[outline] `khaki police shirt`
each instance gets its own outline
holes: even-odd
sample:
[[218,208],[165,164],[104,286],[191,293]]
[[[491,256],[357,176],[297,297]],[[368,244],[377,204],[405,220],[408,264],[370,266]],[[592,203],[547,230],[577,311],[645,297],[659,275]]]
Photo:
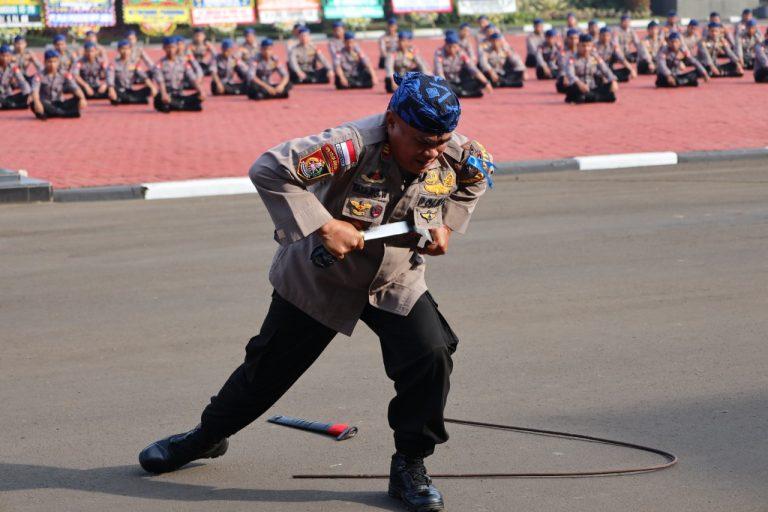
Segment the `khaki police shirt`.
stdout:
[[275,225],[275,239],[280,244],[271,267],[269,278],[278,294],[320,322],[349,336],[367,304],[398,315],[407,315],[417,300],[427,289],[425,278],[425,259],[415,251],[416,240],[410,236],[367,242],[363,251],[354,251],[328,269],[317,268],[310,261],[312,250],[322,244],[316,230],[333,218],[356,222],[364,229],[405,219],[428,229],[445,225],[460,233],[465,231],[479,198],[486,190],[486,175],[466,162],[472,155],[489,162],[491,158],[480,144],[454,132],[445,151],[428,171],[404,185],[404,174],[393,158],[388,144],[384,113],[327,130],[318,135],[291,140],[267,151],[252,166],[249,174]]
[[705,75],[706,71],[698,59],[697,59],[686,49],[681,49],[675,52],[666,44],[659,52],[657,56],[657,75],[665,77],[676,76],[685,70],[687,65],[695,68],[701,76]]
[[295,73],[303,72],[306,73],[311,73],[315,71],[319,68],[330,68],[329,62],[319,49],[310,43],[306,45],[298,44],[293,47],[289,53],[288,62],[291,70]]
[[398,50],[387,55],[385,62],[386,76],[391,77],[394,73],[403,74],[413,71],[418,71],[424,73],[429,73],[426,64],[415,49],[410,49],[406,51]]
[[30,93],[31,89],[19,66],[12,63],[0,68],[0,99],[4,99],[12,94],[14,90],[18,89],[20,93],[25,95]]
[[107,71],[107,86],[115,88],[118,92],[122,92],[131,89],[134,83],[138,79],[144,81],[148,78],[146,73],[142,70],[138,69],[135,61],[130,58],[124,60],[118,57],[113,62],[109,67]]

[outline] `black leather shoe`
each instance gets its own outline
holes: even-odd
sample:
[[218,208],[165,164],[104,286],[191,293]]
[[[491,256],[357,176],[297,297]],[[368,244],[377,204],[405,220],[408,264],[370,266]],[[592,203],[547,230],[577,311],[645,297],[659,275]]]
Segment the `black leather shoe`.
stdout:
[[216,441],[207,440],[198,426],[188,432],[171,436],[153,443],[140,452],[139,461],[142,468],[148,472],[156,474],[170,472],[178,469],[192,461],[205,458],[216,458],[227,452],[228,442],[226,438]]
[[427,512],[442,511],[444,507],[443,497],[439,491],[433,486],[430,478],[427,474],[422,458],[411,458],[397,452],[392,458],[389,483],[389,495],[402,501],[411,512]]

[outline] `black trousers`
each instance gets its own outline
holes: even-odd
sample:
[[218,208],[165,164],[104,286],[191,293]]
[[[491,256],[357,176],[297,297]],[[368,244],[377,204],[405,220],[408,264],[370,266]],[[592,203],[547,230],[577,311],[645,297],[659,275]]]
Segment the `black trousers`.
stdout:
[[201,67],[203,71],[204,76],[211,76],[212,74],[212,70],[210,64],[202,61],[198,61],[198,62]]
[[638,62],[637,71],[639,75],[651,75],[656,73],[650,69],[650,65],[649,61],[645,60],[639,60]]
[[458,82],[449,82],[449,85],[456,95],[461,98],[475,98],[483,96],[483,84],[476,78],[465,68],[461,70],[459,77],[460,81]]
[[527,54],[525,61],[525,66],[532,69],[537,67],[537,58],[535,54]]
[[294,84],[330,84],[329,71],[326,67],[312,71],[304,71],[307,77],[303,80],[300,80],[297,74],[293,70],[289,68],[289,72],[290,82]]
[[[417,301],[409,315],[402,317],[367,305],[360,319],[379,336],[387,376],[394,381],[396,395],[389,404],[388,417],[398,451],[413,457],[425,457],[433,453],[435,445],[445,442],[448,438],[444,423],[444,409],[450,385],[450,375],[453,367],[452,356],[457,347],[458,339],[440,312],[428,291]],[[274,404],[301,376],[321,354],[337,333],[310,317],[274,292],[271,305],[260,332],[247,343],[244,363],[237,368],[202,413],[201,422],[203,433],[213,439],[231,436],[255,420]]]
[[53,117],[70,118],[80,118],[79,103],[79,99],[75,97],[62,101],[55,101],[41,100],[44,110],[44,114],[38,114],[30,104],[30,107],[37,118],[43,120]]
[[611,69],[616,76],[618,82],[622,83],[629,82],[631,75],[631,70],[628,68],[618,68],[611,66]]
[[610,90],[610,83],[599,85],[593,88],[586,94],[581,91],[576,84],[571,85],[567,90],[565,102],[570,103],[582,104],[585,103],[610,102],[615,102],[616,100],[615,94]]
[[378,63],[378,69],[386,69],[386,56],[380,56]]
[[109,100],[114,105],[139,104],[148,104],[151,93],[150,87],[146,86],[139,89],[125,89],[116,91],[117,95],[117,100]]
[[154,100],[154,109],[160,112],[167,113],[174,111],[202,111],[202,103],[197,94],[197,93],[184,95],[180,91],[170,92],[169,90],[170,103],[166,103],[162,102],[160,93],[156,94]]
[[28,102],[29,94],[18,93],[9,95],[5,97],[0,99],[0,110],[25,109],[28,107]]
[[338,76],[335,77],[335,85],[337,89],[369,89],[373,87],[372,77],[369,71],[364,65],[360,64],[358,67],[357,72],[354,76],[347,76],[348,87],[342,85]]
[[94,87],[92,86],[93,92],[94,90],[93,94],[89,95],[84,91],[83,90],[84,94],[88,100],[93,100],[108,99],[108,93],[106,89],[103,93],[98,91],[98,86]]
[[688,72],[675,75],[675,79],[676,85],[670,85],[666,77],[661,74],[657,75],[656,86],[660,88],[667,88],[682,87],[686,86],[695,87],[699,86],[698,79],[698,74],[696,70],[693,70]]
[[740,77],[744,75],[738,72],[736,63],[730,62],[722,64],[716,64],[716,66],[720,72],[720,75],[712,75],[710,72],[710,76],[714,78]]
[[754,73],[755,82],[760,83],[768,83],[768,68],[764,68],[759,70]]
[[555,68],[550,67],[551,76],[547,77],[544,72],[544,68],[540,67],[536,67],[536,76],[538,80],[553,80],[557,79],[558,72],[559,71]]
[[223,92],[219,91],[215,86],[215,82],[211,80],[211,91],[212,95],[241,95],[246,94],[248,88],[245,83],[229,83],[221,82],[224,88]]
[[743,66],[745,70],[754,70],[755,64],[755,60],[753,56],[748,55],[744,55],[744,66]]
[[498,81],[492,81],[489,73],[484,72],[487,79],[492,83],[493,87],[522,88],[524,84],[523,77],[524,71],[514,71],[513,67],[508,63],[506,63],[503,74],[498,72]]
[[289,92],[293,85],[289,82],[284,89],[282,93],[276,94],[271,94],[263,88],[257,85],[252,83],[248,89],[247,89],[246,93],[251,100],[280,99],[285,99],[289,97]]
[[632,63],[636,63],[638,60],[638,52],[634,51],[636,52],[632,52],[625,54],[625,56],[628,62]]
[[558,93],[562,94],[566,94],[568,90],[568,86],[565,85],[565,77],[562,76],[557,78],[556,85],[556,89]]

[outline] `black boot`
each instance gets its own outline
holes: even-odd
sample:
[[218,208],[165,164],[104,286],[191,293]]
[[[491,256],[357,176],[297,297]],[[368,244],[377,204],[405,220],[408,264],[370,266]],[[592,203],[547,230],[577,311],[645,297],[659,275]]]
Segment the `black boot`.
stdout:
[[216,458],[227,452],[228,442],[226,438],[219,440],[211,440],[206,438],[199,426],[187,432],[171,436],[153,443],[139,453],[139,462],[143,469],[151,473],[158,474],[173,471],[195,460],[205,458]]
[[442,511],[444,507],[443,497],[439,491],[433,486],[430,478],[427,474],[422,458],[411,458],[399,453],[395,453],[392,458],[389,483],[389,495],[401,500],[411,512],[425,512]]

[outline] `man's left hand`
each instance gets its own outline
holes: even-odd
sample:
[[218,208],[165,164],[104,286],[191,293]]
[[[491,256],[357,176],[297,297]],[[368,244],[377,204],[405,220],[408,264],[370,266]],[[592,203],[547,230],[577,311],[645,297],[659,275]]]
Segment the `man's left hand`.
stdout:
[[422,249],[419,250],[420,253],[432,256],[438,256],[446,254],[448,247],[450,238],[452,231],[448,226],[442,226],[438,228],[430,229],[430,233],[434,242],[428,244]]

